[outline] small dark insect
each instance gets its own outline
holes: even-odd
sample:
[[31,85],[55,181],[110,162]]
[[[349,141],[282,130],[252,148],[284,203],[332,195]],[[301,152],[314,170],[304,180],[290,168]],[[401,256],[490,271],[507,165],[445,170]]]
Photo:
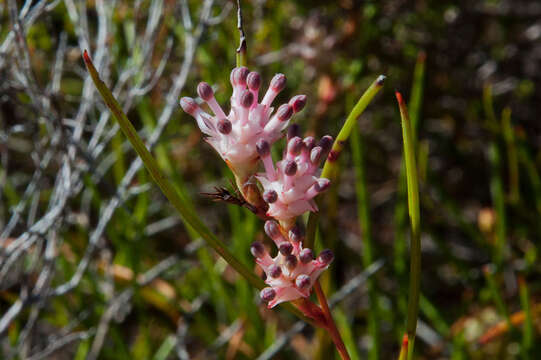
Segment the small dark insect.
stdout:
[[241,206],[246,208],[258,216],[260,213],[258,208],[252,205],[247,202],[239,195],[237,190],[234,195],[227,189],[223,187],[218,187],[214,187],[215,191],[210,193],[200,193],[203,195],[207,196],[213,200],[218,202],[221,201],[236,205]]

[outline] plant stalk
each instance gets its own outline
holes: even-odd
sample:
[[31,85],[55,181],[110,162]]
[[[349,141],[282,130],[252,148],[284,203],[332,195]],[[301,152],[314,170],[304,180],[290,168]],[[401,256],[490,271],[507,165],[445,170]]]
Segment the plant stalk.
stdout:
[[315,292],[322,309],[325,316],[326,320],[327,329],[335,345],[338,352],[343,360],[350,360],[350,357],[340,334],[337,328],[331,312],[325,295],[319,283],[319,280],[316,280],[314,287]]
[[410,270],[409,295],[406,329],[408,337],[408,359],[412,358],[416,333],[417,321],[419,308],[420,288],[421,254],[420,227],[420,213],[419,198],[418,177],[416,163],[415,148],[414,144],[411,124],[406,105],[400,93],[396,91],[396,96],[400,111],[403,134],[404,152],[407,183],[408,205],[411,229]]

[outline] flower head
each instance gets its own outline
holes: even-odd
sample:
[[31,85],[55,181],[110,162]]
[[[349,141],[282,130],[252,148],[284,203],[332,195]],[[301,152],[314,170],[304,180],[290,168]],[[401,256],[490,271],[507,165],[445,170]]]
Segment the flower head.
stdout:
[[265,226],[265,232],[274,241],[279,251],[273,259],[260,241],[253,243],[251,247],[251,252],[266,274],[265,283],[270,286],[263,289],[260,293],[261,298],[268,303],[268,307],[271,308],[282,302],[291,301],[303,297],[308,297],[314,283],[322,272],[327,268],[334,258],[332,251],[324,249],[315,260],[311,249],[302,249],[302,231],[297,227],[292,228],[286,238],[282,233],[279,225],[273,221],[266,221]]
[[292,126],[288,132],[288,141],[286,150],[282,160],[277,162],[275,168],[270,154],[268,142],[264,139],[260,139],[256,146],[265,168],[265,172],[256,175],[264,189],[263,198],[269,205],[267,215],[281,221],[289,221],[307,211],[317,211],[317,205],[312,199],[330,186],[330,180],[323,178],[319,178],[315,175],[319,172],[319,164],[329,150],[332,144],[332,137],[324,136],[317,145],[314,137],[307,137],[303,139],[296,135],[296,129]]
[[271,81],[268,89],[259,101],[259,92],[261,84],[261,76],[256,72],[250,72],[246,67],[240,67],[232,70],[230,78],[233,89],[233,93],[231,97],[231,110],[227,116],[223,110],[217,102],[211,86],[204,82],[199,84],[197,90],[198,94],[208,105],[214,115],[213,116],[201,109],[194,99],[184,96],[180,101],[183,110],[195,118],[200,129],[207,136],[206,140],[220,155],[236,175],[243,179],[251,175],[257,165],[258,155],[255,144],[262,139],[270,146],[280,138],[293,114],[302,110],[306,102],[306,95],[298,95],[294,97],[286,104],[281,105],[275,112],[271,105],[277,95],[285,88],[287,78],[282,74],[276,74]]

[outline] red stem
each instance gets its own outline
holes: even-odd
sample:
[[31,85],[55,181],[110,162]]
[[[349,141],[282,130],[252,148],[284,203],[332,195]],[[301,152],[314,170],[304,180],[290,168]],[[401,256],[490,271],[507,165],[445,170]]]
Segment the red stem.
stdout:
[[315,292],[324,314],[326,318],[326,326],[333,341],[340,355],[343,360],[350,360],[350,357],[344,344],[340,334],[337,328],[329,308],[326,297],[317,279],[314,285]]

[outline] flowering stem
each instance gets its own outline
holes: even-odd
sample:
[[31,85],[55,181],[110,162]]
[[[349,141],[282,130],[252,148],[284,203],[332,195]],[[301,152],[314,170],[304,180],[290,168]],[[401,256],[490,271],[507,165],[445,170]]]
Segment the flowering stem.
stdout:
[[[357,119],[364,111],[373,98],[381,89],[385,79],[385,75],[380,75],[363,94],[348,116],[333,144],[332,148],[324,164],[321,177],[329,179],[332,183],[336,178],[338,167],[337,161],[344,147],[345,143],[349,137],[353,129]],[[319,214],[312,211],[309,216],[307,227],[306,238],[305,242],[307,247],[313,247]]]
[[419,198],[418,179],[412,129],[406,105],[400,93],[396,91],[396,96],[400,111],[402,125],[405,163],[407,183],[408,205],[411,229],[410,270],[409,296],[407,322],[406,328],[409,341],[408,350],[408,359],[412,357],[416,332],[418,312],[419,308],[420,286],[421,256],[420,227],[420,217]]
[[334,321],[325,295],[319,283],[319,280],[316,280],[314,287],[315,292],[324,314],[326,319],[327,324],[327,329],[340,355],[343,360],[349,360],[350,358],[344,343]]
[[239,46],[236,50],[236,59],[237,67],[246,66],[247,64],[246,54],[247,50],[246,37],[243,28],[243,21],[240,0],[237,0],[237,27],[239,31]]
[[[100,78],[86,50],[83,57],[88,70],[97,88],[106,104],[114,116],[123,132],[131,143],[155,182],[160,188],[163,193],[180,214],[187,225],[200,235],[224,260],[242,276],[254,287],[261,289],[266,286],[264,282],[234,256],[225,246],[206,226],[200,219],[196,213],[187,206],[178,194],[160,169],[157,163],[139,136],[119,104],[107,86]],[[303,315],[301,311],[290,303],[285,303],[284,307],[297,316],[308,323],[315,324],[312,320]]]

